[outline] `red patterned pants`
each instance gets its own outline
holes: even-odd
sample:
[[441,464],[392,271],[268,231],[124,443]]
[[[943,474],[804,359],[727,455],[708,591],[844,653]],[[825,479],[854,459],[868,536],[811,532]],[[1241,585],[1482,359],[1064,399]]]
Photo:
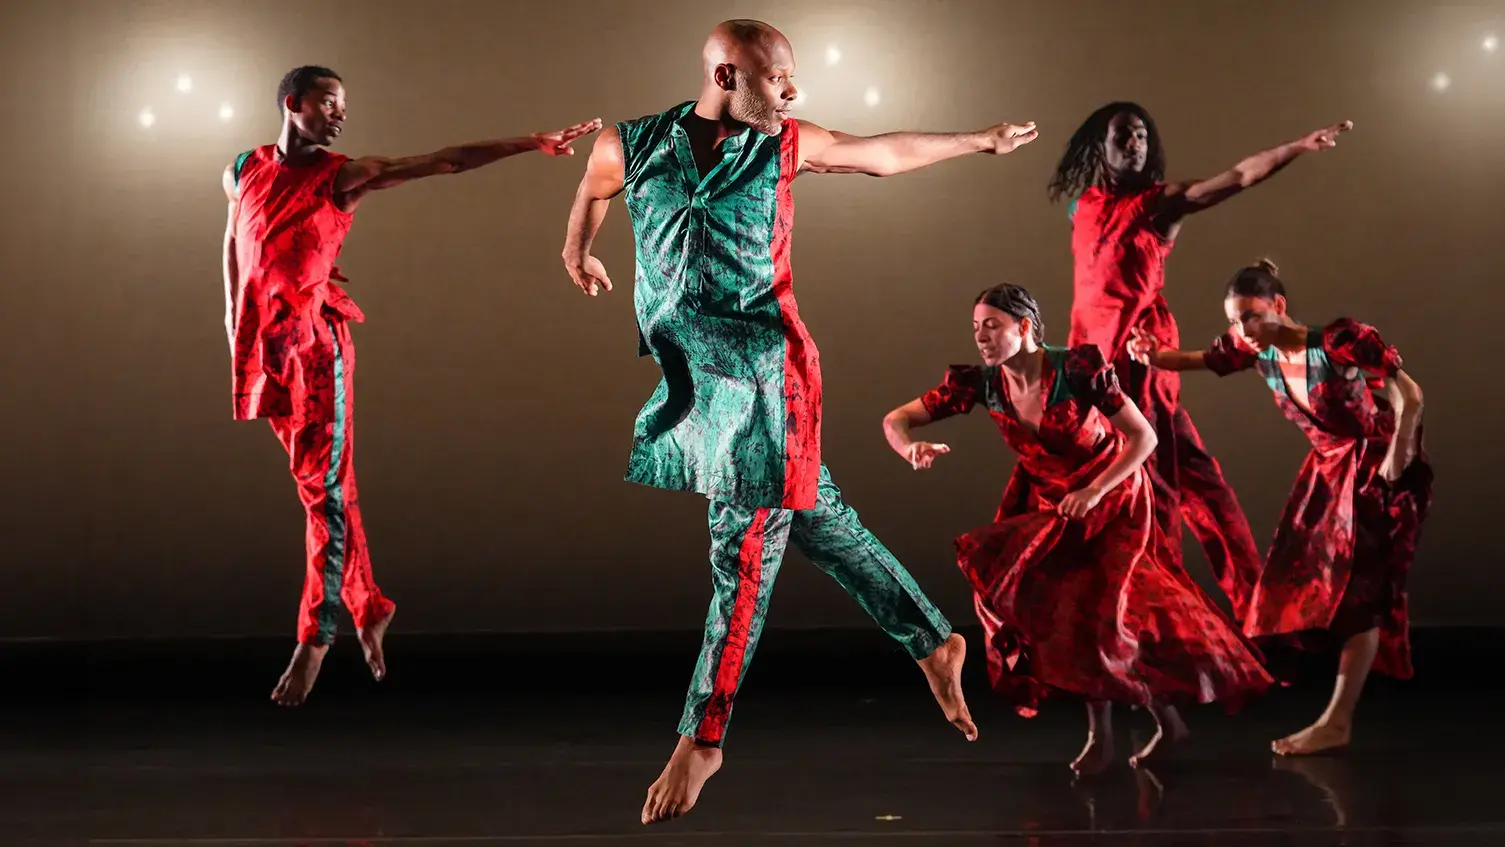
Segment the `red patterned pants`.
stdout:
[[374,582],[360,511],[353,462],[353,384],[355,353],[348,326],[341,320],[329,320],[316,324],[316,344],[299,358],[292,387],[293,415],[269,419],[273,430],[289,454],[291,470],[306,512],[307,568],[298,617],[297,638],[301,644],[328,645],[334,641],[341,602],[349,610],[358,629],[382,618],[394,608]]

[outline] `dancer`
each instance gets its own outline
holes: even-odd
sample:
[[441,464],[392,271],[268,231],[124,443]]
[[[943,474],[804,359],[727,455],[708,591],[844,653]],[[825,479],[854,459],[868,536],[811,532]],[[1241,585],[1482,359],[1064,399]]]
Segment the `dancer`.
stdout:
[[223,187],[229,203],[223,255],[226,301],[225,323],[232,360],[233,417],[237,420],[266,419],[289,454],[291,470],[306,511],[307,568],[292,660],[270,696],[280,705],[293,706],[305,701],[335,634],[341,601],[350,610],[367,663],[378,681],[386,674],[382,640],[395,608],[373,580],[360,514],[353,462],[353,384],[355,353],[348,323],[364,321],[360,309],[334,280],[347,281],[334,265],[358,204],[367,193],[424,177],[468,171],[532,149],[554,156],[572,154],[571,141],[599,128],[599,120],[527,137],[473,143],[408,158],[348,157],[324,150],[341,135],[347,114],[341,77],[326,67],[306,66],[289,71],[277,88],[283,128],[277,141],[240,154],[223,172]]
[[960,566],[974,588],[974,605],[985,632],[992,684],[1026,717],[1034,716],[1042,699],[1054,695],[1078,696],[1087,702],[1088,732],[1085,747],[1070,767],[1082,776],[1103,772],[1114,757],[1111,702],[1144,706],[1156,722],[1156,734],[1128,760],[1136,768],[1189,735],[1175,704],[1222,701],[1231,709],[1273,683],[1256,651],[1186,573],[1159,560],[1151,483],[1144,464],[1156,445],[1157,435],[1130,398],[1122,392],[1115,369],[1092,344],[1060,349],[1043,345],[1044,327],[1036,302],[1024,288],[1003,283],[976,296],[972,331],[984,366],[951,366],[940,385],[886,415],[883,428],[890,446],[917,470],[928,468],[949,447],[912,438],[912,430],[983,406],[1019,457],[992,524],[963,535],[956,543]]
[[946,717],[970,739],[977,737],[959,685],[965,644],[891,553],[860,523],[821,461],[822,387],[819,354],[799,315],[792,287],[790,252],[794,205],[790,185],[799,172],[889,175],[909,171],[968,153],[1005,154],[1036,137],[1033,125],[1000,124],[978,132],[947,134],[896,133],[862,138],[829,131],[787,115],[797,96],[793,48],[779,31],[760,21],[736,20],[719,24],[703,46],[704,72],[699,99],[605,129],[596,143],[572,209],[562,258],[575,284],[592,297],[613,285],[590,246],[612,198],[624,192],[636,243],[635,305],[641,355],[652,354],[664,375],[636,422],[627,480],[663,489],[698,492],[709,499],[713,596],[700,655],[679,726],[680,739],[665,769],[648,791],[641,818],[646,825],[686,813],[722,760],[721,745],[736,694],[757,642],[786,543],[791,542],[842,585],[920,665]]
[[1254,591],[1244,629],[1245,635],[1304,648],[1342,645],[1335,689],[1328,707],[1311,727],[1271,743],[1280,755],[1304,755],[1348,745],[1355,709],[1370,669],[1405,680],[1412,676],[1406,584],[1423,521],[1429,513],[1434,475],[1422,444],[1422,390],[1402,368],[1402,358],[1372,327],[1344,317],[1316,329],[1295,321],[1289,314],[1285,289],[1272,262],[1241,268],[1226,287],[1225,308],[1232,329],[1202,352],[1165,349],[1151,333],[1135,331],[1128,345],[1129,355],[1146,365],[1170,371],[1207,369],[1221,376],[1254,367],[1270,387],[1280,410],[1306,434],[1313,447],[1302,467]]
[[1213,574],[1231,604],[1236,618],[1242,620],[1260,559],[1249,526],[1236,497],[1184,409],[1179,406],[1179,378],[1173,373],[1150,373],[1123,354],[1130,329],[1136,326],[1159,337],[1168,347],[1178,345],[1178,329],[1163,295],[1165,264],[1185,216],[1208,209],[1272,176],[1303,153],[1330,148],[1351,123],[1343,122],[1253,155],[1208,180],[1165,183],[1165,153],[1152,117],[1138,104],[1118,102],[1099,108],[1074,132],[1050,184],[1051,199],[1072,198],[1074,289],[1069,345],[1096,344],[1112,359],[1125,383],[1125,390],[1155,428],[1160,444],[1146,464],[1155,488],[1155,506],[1167,565],[1182,566],[1180,512],[1204,548]]

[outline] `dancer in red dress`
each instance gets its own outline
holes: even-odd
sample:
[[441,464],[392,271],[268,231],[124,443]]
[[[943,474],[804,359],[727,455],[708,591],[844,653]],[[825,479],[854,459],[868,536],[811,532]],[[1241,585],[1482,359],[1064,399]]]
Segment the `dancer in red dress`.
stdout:
[[377,680],[386,675],[382,641],[395,607],[374,582],[361,519],[352,456],[355,353],[348,324],[364,320],[361,311],[335,280],[345,281],[334,264],[359,203],[367,193],[425,177],[462,172],[529,150],[568,156],[572,140],[600,128],[599,119],[558,132],[469,144],[409,158],[348,157],[323,150],[341,134],[345,119],[345,93],[339,75],[327,68],[307,65],[287,73],[278,89],[282,128],[278,141],[240,154],[223,174],[223,187],[229,203],[223,255],[226,296],[225,324],[232,358],[233,415],[236,420],[267,419],[286,450],[306,513],[307,566],[293,657],[271,696],[279,705],[298,705],[307,697],[335,634],[341,602],[351,612],[368,665]]
[[1062,694],[1086,699],[1089,738],[1071,768],[1081,774],[1101,773],[1113,758],[1110,703],[1143,705],[1157,722],[1156,736],[1129,759],[1135,767],[1188,734],[1175,705],[1221,701],[1231,708],[1274,683],[1254,648],[1183,570],[1160,561],[1151,482],[1143,463],[1156,447],[1156,432],[1121,389],[1115,369],[1091,343],[1067,349],[1044,346],[1038,305],[1024,288],[1005,284],[983,291],[974,303],[973,332],[984,366],[951,366],[941,385],[888,414],[883,423],[889,444],[916,469],[928,468],[949,447],[912,439],[912,429],[983,406],[1019,457],[993,522],[956,540],[960,565],[973,586],[975,609],[985,629],[988,660],[993,687],[1015,702],[1018,712],[1031,717],[1044,697]]
[[1329,148],[1352,125],[1346,121],[1250,156],[1210,179],[1165,183],[1165,157],[1160,137],[1151,116],[1138,104],[1120,102],[1101,107],[1076,130],[1050,184],[1051,198],[1070,198],[1075,285],[1068,345],[1096,344],[1114,363],[1130,397],[1155,429],[1160,443],[1146,464],[1154,487],[1154,507],[1162,532],[1164,564],[1181,566],[1181,518],[1186,520],[1206,553],[1212,573],[1232,605],[1235,618],[1242,619],[1259,565],[1259,553],[1237,498],[1179,402],[1179,377],[1174,373],[1148,371],[1124,355],[1131,327],[1156,335],[1169,348],[1179,345],[1178,329],[1163,295],[1165,265],[1184,218],[1212,207],[1274,175],[1303,153]]
[[1232,328],[1204,351],[1165,350],[1149,333],[1134,332],[1127,349],[1133,358],[1150,366],[1173,371],[1206,369],[1221,376],[1254,368],[1271,388],[1281,411],[1306,434],[1313,447],[1302,467],[1252,598],[1244,630],[1249,637],[1308,648],[1323,644],[1342,645],[1335,691],[1328,707],[1312,726],[1271,744],[1278,755],[1305,755],[1348,745],[1358,699],[1370,669],[1404,680],[1412,676],[1406,584],[1422,525],[1431,507],[1433,472],[1422,445],[1422,391],[1402,367],[1402,358],[1373,327],[1345,317],[1314,329],[1290,317],[1284,287],[1273,264],[1265,261],[1238,271],[1227,286],[1225,309]]

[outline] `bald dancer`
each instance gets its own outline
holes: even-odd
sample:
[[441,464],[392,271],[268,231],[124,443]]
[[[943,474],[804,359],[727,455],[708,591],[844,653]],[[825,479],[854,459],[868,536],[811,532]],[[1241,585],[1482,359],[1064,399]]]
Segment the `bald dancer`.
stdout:
[[796,96],[794,52],[783,34],[761,21],[735,20],[718,25],[705,43],[700,99],[605,129],[595,145],[571,212],[562,259],[575,284],[592,297],[613,285],[590,247],[612,199],[625,191],[636,243],[635,307],[639,329],[639,356],[652,354],[664,375],[636,422],[627,480],[658,488],[701,493],[709,499],[713,596],[673,755],[648,794],[640,817],[645,825],[677,817],[692,809],[706,780],[718,770],[732,703],[755,649],[785,546],[791,542],[834,579],[917,661],[945,715],[970,741],[978,737],[959,683],[966,645],[891,553],[861,523],[821,462],[821,376],[817,349],[799,316],[791,284],[792,182],[799,173],[855,173],[887,177],[971,153],[1005,154],[1037,137],[1033,123],[946,134],[899,132],[870,137],[847,136],[788,116]]

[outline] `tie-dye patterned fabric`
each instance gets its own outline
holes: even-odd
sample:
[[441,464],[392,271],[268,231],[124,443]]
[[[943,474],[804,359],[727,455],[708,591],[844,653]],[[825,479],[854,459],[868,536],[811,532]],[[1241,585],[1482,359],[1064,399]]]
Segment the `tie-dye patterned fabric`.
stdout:
[[951,626],[889,550],[863,526],[855,510],[846,503],[825,467],[819,469],[817,502],[812,510],[793,510],[749,507],[714,501],[710,502],[711,557],[714,594],[707,617],[702,651],[689,688],[678,731],[702,744],[721,745],[736,694],[757,645],[785,548],[790,542],[819,568],[834,578],[911,657],[919,661],[932,653],[951,635]]
[[235,216],[236,267],[240,276],[240,295],[232,306],[234,348],[232,378],[233,414],[238,421],[292,415],[300,358],[318,346],[319,329],[326,311],[342,320],[363,321],[363,315],[343,289],[331,280],[340,278],[335,262],[354,217],[333,205],[334,178],[347,157],[322,151],[309,162],[293,165],[279,159],[273,144],[251,150],[237,161]]
[[1072,216],[1072,247],[1074,259],[1074,289],[1068,345],[1096,344],[1116,368],[1126,393],[1156,430],[1159,445],[1146,464],[1154,490],[1154,509],[1160,529],[1161,558],[1168,566],[1182,567],[1182,519],[1188,524],[1204,550],[1216,579],[1238,617],[1242,616],[1259,569],[1260,556],[1240,503],[1186,411],[1179,406],[1180,373],[1148,368],[1130,360],[1125,349],[1131,329],[1137,327],[1159,338],[1164,347],[1177,347],[1180,331],[1163,295],[1166,263],[1173,246],[1155,230],[1153,211],[1166,186],[1158,184],[1140,192],[1120,193],[1093,186],[1077,199]]
[[1060,694],[1137,704],[1221,702],[1231,710],[1273,684],[1257,651],[1179,566],[1162,561],[1152,509],[1153,495],[1147,471],[1140,468],[1107,493],[1082,519],[1065,519],[1057,509],[1065,496],[1095,480],[1123,452],[1125,439],[1109,420],[1126,402],[1114,369],[1091,344],[1072,349],[1046,348],[1039,389],[1045,406],[1036,430],[1019,420],[1000,367],[952,366],[942,383],[920,398],[933,421],[985,408],[1019,458],[993,522],[956,539],[959,565],[974,589],[974,606],[984,629],[989,670],[995,689],[1012,701],[1020,714],[1033,717],[1043,699]]
[[658,114],[618,124],[624,154],[625,201],[633,223],[636,249],[635,307],[640,333],[640,355],[652,354],[664,376],[637,419],[627,480],[659,488],[699,492],[716,501],[754,507],[809,509],[815,505],[820,464],[821,382],[818,351],[799,316],[793,293],[790,253],[794,208],[791,187],[798,165],[798,124],[786,119],[779,135],[768,136],[746,129],[722,142],[719,162],[701,179],[684,125],[694,105],[690,102]]
[[328,645],[334,640],[342,601],[360,629],[388,616],[396,606],[376,586],[366,543],[353,462],[355,351],[348,322],[364,320],[359,308],[332,279],[342,279],[334,263],[354,217],[334,206],[334,179],[347,157],[322,151],[309,162],[291,165],[278,159],[274,144],[243,153],[236,161],[235,247],[242,293],[233,307],[233,394],[235,419],[266,419],[289,455],[289,465],[305,510],[306,573],[297,626],[298,643]]
[[1407,583],[1423,524],[1432,502],[1433,470],[1423,449],[1392,483],[1379,474],[1398,422],[1384,390],[1384,378],[1397,375],[1403,360],[1373,327],[1345,317],[1309,334],[1304,363],[1310,412],[1293,399],[1275,347],[1259,355],[1242,347],[1228,334],[1217,339],[1204,355],[1208,368],[1221,376],[1252,368],[1267,382],[1282,413],[1302,430],[1313,446],[1300,470],[1251,602],[1244,632],[1258,638],[1308,647],[1337,646],[1351,636],[1378,626],[1381,639],[1373,670],[1403,679],[1413,676],[1410,648]]

